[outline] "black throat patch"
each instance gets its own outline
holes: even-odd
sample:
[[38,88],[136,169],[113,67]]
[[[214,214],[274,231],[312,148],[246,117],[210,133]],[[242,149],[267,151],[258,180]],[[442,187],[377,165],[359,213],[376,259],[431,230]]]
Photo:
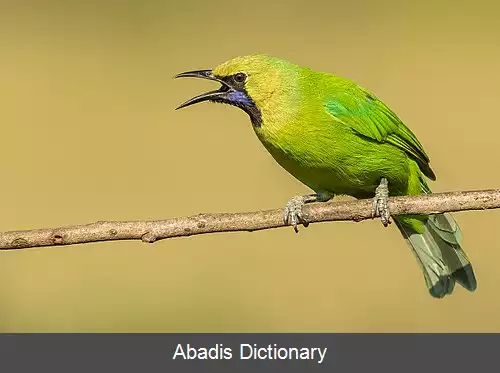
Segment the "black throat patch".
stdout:
[[239,107],[249,115],[252,125],[256,127],[261,127],[262,125],[262,116],[261,112],[257,107],[255,104],[248,105],[244,104],[240,105],[235,105]]
[[225,103],[234,106],[238,107],[244,111],[249,115],[251,122],[254,127],[261,127],[262,123],[262,113],[248,94],[245,88],[245,83],[236,81],[234,75],[230,76],[222,77],[220,79],[226,83],[228,87],[231,87],[234,91],[234,96],[230,95]]

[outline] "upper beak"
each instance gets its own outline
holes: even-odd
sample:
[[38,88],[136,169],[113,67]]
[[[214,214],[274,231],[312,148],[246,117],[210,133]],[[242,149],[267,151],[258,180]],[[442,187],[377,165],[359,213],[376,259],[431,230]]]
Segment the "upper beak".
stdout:
[[190,71],[181,73],[176,75],[175,78],[188,77],[200,78],[209,80],[213,80],[218,82],[223,85],[217,90],[212,91],[199,95],[188,100],[176,108],[176,110],[204,101],[225,99],[225,98],[230,87],[223,81],[215,76],[214,75],[211,70],[198,70],[194,71]]

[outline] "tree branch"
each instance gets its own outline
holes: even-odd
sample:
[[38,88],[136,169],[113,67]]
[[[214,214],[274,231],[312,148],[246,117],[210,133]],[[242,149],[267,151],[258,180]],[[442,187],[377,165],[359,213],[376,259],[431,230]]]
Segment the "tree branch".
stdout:
[[[283,227],[283,209],[240,213],[199,214],[194,216],[152,221],[101,221],[85,225],[8,232],[0,233],[0,250],[7,250],[37,247],[68,245],[94,242],[120,240],[140,240],[149,243],[168,238],[219,232],[242,231],[253,231]],[[441,193],[417,196],[393,197],[389,199],[389,205],[392,215],[409,214],[428,214],[446,212],[500,208],[500,189],[490,190]],[[371,200],[357,200],[355,201],[334,201],[327,203],[318,203],[304,206],[304,213],[308,223],[331,221],[358,221],[371,219]]]

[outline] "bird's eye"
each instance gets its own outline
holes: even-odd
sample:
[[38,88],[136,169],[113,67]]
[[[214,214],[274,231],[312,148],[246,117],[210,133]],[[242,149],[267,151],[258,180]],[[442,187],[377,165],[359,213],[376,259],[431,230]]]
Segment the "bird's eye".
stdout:
[[244,83],[247,77],[245,73],[240,72],[234,75],[234,81],[238,83]]

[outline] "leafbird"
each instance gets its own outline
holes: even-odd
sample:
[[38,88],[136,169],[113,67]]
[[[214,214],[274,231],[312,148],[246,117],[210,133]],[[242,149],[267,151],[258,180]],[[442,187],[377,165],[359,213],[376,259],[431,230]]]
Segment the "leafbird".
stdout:
[[[312,70],[278,58],[260,54],[233,58],[211,70],[199,70],[180,73],[176,77],[190,77],[212,80],[221,84],[220,88],[197,96],[181,104],[178,109],[206,101],[236,106],[248,114],[254,131],[266,149],[283,168],[316,193],[310,195],[293,197],[284,207],[284,221],[296,230],[299,223],[306,223],[302,210],[305,203],[326,202],[336,195],[348,195],[357,198],[372,198],[372,216],[378,215],[385,227],[391,222],[388,200],[389,196],[426,194],[431,192],[426,179],[435,180],[435,175],[429,164],[429,158],[418,139],[399,117],[371,92],[352,81],[332,74]],[[477,284],[471,264],[462,247],[462,234],[454,218],[448,213],[431,215],[401,215],[393,217],[396,225],[412,249],[421,268],[429,291],[433,297],[440,298],[452,293],[456,281],[469,291],[475,291]]]

